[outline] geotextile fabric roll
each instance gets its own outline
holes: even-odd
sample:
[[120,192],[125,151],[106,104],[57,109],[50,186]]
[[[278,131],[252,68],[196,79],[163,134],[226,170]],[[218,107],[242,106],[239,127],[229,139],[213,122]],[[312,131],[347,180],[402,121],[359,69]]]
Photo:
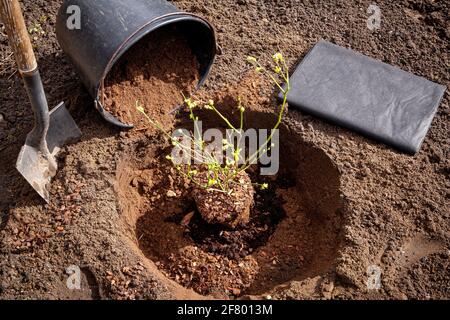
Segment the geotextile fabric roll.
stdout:
[[393,146],[406,153],[414,154],[418,152],[431,124],[445,91],[446,87],[361,54],[325,41],[321,40],[310,51],[291,76],[291,89],[288,95],[288,101],[291,106],[355,131],[379,141]]

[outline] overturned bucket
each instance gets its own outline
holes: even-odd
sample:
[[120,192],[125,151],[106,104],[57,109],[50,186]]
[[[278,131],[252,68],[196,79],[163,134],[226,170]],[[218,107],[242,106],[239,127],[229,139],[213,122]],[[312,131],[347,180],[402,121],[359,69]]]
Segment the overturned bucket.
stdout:
[[180,11],[173,5],[164,0],[65,0],[57,16],[56,30],[57,38],[62,49],[73,63],[87,89],[95,101],[96,108],[106,121],[123,128],[132,128],[133,124],[125,124],[108,112],[103,106],[101,96],[105,79],[112,68],[129,49],[142,40],[146,36],[164,26],[176,25],[178,31],[182,32],[198,61],[200,78],[198,86],[202,84],[209,73],[216,54],[216,41],[214,29],[206,20],[193,14]]

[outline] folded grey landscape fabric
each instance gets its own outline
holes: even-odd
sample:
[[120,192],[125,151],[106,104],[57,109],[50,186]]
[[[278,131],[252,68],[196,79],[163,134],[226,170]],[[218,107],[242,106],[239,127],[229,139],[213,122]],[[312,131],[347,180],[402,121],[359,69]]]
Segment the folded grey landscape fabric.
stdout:
[[379,141],[393,146],[406,153],[414,154],[418,152],[430,126],[445,91],[446,87],[432,82],[392,66],[347,49],[322,40],[315,45],[297,68],[291,78],[291,90],[288,96],[288,102],[293,107],[351,129]]

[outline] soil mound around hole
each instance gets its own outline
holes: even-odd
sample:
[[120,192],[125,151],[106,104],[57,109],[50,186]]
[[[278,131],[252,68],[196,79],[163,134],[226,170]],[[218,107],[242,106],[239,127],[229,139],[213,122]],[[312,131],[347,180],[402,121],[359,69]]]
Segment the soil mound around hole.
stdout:
[[232,228],[241,225],[246,225],[249,221],[251,208],[253,204],[254,189],[250,178],[246,172],[241,172],[236,178],[239,184],[233,184],[230,194],[214,190],[206,190],[203,186],[207,185],[208,181],[208,175],[207,168],[204,168],[198,178],[201,185],[194,188],[193,195],[198,210],[205,221],[211,224],[220,224]]
[[171,127],[174,117],[169,113],[183,102],[183,94],[188,97],[199,82],[199,64],[186,39],[174,26],[168,26],[155,31],[146,37],[129,50],[112,69],[105,81],[103,96],[105,109],[124,123],[133,124],[138,131],[146,130],[155,131],[149,122],[136,110],[136,103],[142,105],[151,118],[158,121],[166,128]]
[[[332,270],[340,243],[341,217],[340,183],[338,170],[324,152],[303,142],[301,138],[284,127],[280,135],[290,135],[288,140],[281,138],[281,168],[277,176],[261,176],[257,166],[248,172],[253,182],[269,184],[269,190],[255,190],[254,202],[248,224],[234,229],[218,224],[212,225],[205,222],[196,208],[192,193],[192,187],[177,171],[165,157],[171,151],[164,143],[142,140],[124,152],[124,156],[117,169],[117,183],[118,201],[126,231],[125,236],[133,241],[135,250],[154,263],[163,275],[185,287],[204,295],[210,295],[217,298],[234,298],[249,294],[254,295],[263,294],[286,282],[317,276]],[[269,128],[273,121],[273,115],[249,110],[249,118],[263,128]],[[219,123],[210,122],[207,127],[219,127]]]

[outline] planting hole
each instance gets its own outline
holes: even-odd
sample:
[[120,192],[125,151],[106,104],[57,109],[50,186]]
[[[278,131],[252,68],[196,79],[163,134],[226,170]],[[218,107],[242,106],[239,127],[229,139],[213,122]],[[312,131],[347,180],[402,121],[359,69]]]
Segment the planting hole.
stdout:
[[[342,205],[339,190],[339,173],[328,156],[321,150],[304,142],[299,136],[283,126],[280,130],[280,172],[275,176],[260,177],[257,166],[248,171],[253,182],[269,184],[269,190],[256,190],[249,224],[234,229],[219,225],[207,224],[196,209],[190,185],[177,172],[165,157],[171,151],[163,141],[156,138],[145,138],[131,144],[118,165],[117,172],[117,194],[126,236],[132,240],[134,250],[155,264],[166,277],[201,294],[221,298],[266,293],[278,285],[294,280],[300,280],[326,273],[333,267],[339,245]],[[255,128],[269,128],[273,123],[273,115],[249,110],[248,117]],[[208,127],[220,127],[218,120],[207,119]],[[227,108],[226,98],[221,107]]]

